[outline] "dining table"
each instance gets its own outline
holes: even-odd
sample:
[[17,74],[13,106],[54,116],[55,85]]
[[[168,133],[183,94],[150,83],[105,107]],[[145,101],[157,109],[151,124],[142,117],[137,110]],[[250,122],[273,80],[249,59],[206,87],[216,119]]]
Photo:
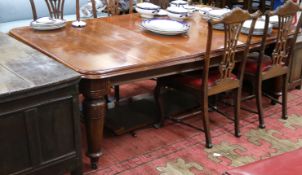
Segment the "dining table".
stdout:
[[[97,168],[99,159],[103,153],[101,151],[104,127],[104,120],[106,116],[107,103],[105,99],[113,85],[118,85],[135,81],[172,75],[202,69],[202,61],[204,57],[207,41],[207,35],[208,31],[207,20],[198,12],[192,15],[186,22],[190,25],[190,29],[184,34],[172,36],[167,36],[153,33],[142,28],[141,23],[144,19],[138,14],[132,14],[93,19],[86,19],[87,26],[82,28],[74,28],[69,21],[64,28],[50,31],[44,31],[34,30],[30,27],[24,27],[12,29],[9,34],[18,40],[25,43],[78,72],[83,76],[79,86],[80,91],[84,97],[83,106],[84,121],[87,138],[87,154],[91,161],[92,168]],[[224,47],[224,32],[217,30],[213,32],[212,55],[216,57],[223,55]],[[251,47],[258,47],[262,37],[253,37],[252,43]],[[243,33],[239,38],[239,42],[243,41],[248,37]],[[240,42],[237,50],[243,50],[244,45]],[[267,38],[273,42],[275,37],[274,34]]]

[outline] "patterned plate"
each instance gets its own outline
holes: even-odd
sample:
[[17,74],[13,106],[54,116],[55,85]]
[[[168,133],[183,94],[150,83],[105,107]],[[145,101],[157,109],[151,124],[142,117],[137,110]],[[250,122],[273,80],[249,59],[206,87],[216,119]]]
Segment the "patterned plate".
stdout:
[[185,33],[189,30],[190,26],[186,23],[167,19],[152,19],[148,20],[144,20],[141,24],[141,25],[143,28],[152,32],[164,35],[176,35],[180,34]]
[[[257,20],[253,34],[254,35],[263,35],[264,32],[265,22],[261,20]],[[249,20],[245,21],[242,27],[242,28],[241,32],[245,34],[249,34],[250,27],[252,22],[252,20]],[[269,24],[268,33],[269,35],[272,31],[272,24]]]

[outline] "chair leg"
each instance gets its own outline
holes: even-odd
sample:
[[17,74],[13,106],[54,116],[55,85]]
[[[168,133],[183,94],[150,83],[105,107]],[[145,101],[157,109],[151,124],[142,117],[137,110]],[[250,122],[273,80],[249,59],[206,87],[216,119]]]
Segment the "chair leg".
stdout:
[[114,88],[114,92],[115,102],[117,102],[118,103],[120,99],[120,92],[119,85],[115,85]]
[[283,80],[281,81],[283,81],[282,94],[282,119],[286,119],[288,118],[287,113],[287,100],[288,84],[288,74],[286,74],[282,76]]
[[161,96],[161,92],[162,86],[160,82],[160,80],[158,80],[154,91],[154,97],[157,109],[158,109],[160,117],[159,118],[159,122],[155,124],[154,125],[155,128],[159,128],[163,126],[164,126],[165,118],[164,110],[163,105],[163,100]]
[[260,80],[255,80],[257,81],[256,86],[256,103],[258,112],[259,124],[259,128],[263,128],[261,129],[265,128],[265,126],[263,116],[262,98],[262,81]]
[[108,103],[110,102],[108,96],[109,95],[105,95],[104,97],[106,104],[106,110],[108,110]]
[[208,98],[205,98],[202,102],[201,108],[202,112],[202,117],[204,129],[206,141],[206,147],[208,148],[212,148],[213,146],[211,138],[209,123],[208,105]]
[[234,119],[235,135],[236,137],[240,137],[241,136],[240,129],[240,124],[239,120],[240,122],[239,116],[240,118],[240,109],[241,95],[241,91],[238,87],[234,92],[234,101],[235,105],[234,106]]

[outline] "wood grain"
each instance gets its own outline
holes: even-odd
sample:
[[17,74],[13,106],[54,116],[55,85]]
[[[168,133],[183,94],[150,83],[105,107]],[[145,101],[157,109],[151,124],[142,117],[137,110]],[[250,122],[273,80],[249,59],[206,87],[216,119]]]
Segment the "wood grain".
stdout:
[[[102,153],[101,148],[102,138],[104,126],[104,119],[106,115],[106,103],[105,98],[109,91],[111,86],[138,80],[164,76],[201,69],[206,49],[208,25],[206,20],[202,18],[196,13],[187,21],[191,27],[187,34],[175,36],[165,36],[156,34],[143,30],[140,26],[143,19],[137,14],[133,14],[86,20],[87,24],[86,28],[73,28],[69,22],[65,28],[52,31],[36,31],[28,27],[17,28],[10,31],[10,35],[40,51],[80,73],[81,73],[83,78],[80,84],[80,88],[85,98],[83,109],[85,116],[88,149],[87,154],[90,158],[92,168],[97,168],[99,158]],[[211,52],[216,58],[223,55],[224,41],[224,32],[215,30],[213,33]],[[238,50],[243,51],[245,47],[242,43],[245,43],[247,37],[243,34],[239,36]],[[253,37],[251,47],[259,47],[261,37]],[[274,41],[275,33],[267,38],[269,44]]]
[[78,75],[77,73],[69,69],[43,54],[38,51],[31,48],[0,32],[0,38],[1,42],[0,47],[0,70],[1,74],[0,85],[0,96],[2,96],[32,88],[36,88],[48,85],[54,84],[59,81],[63,81],[76,78]]
[[[207,29],[207,22],[196,13],[188,22],[191,26],[190,30],[186,35],[170,36],[166,36],[155,34],[144,30],[139,26],[142,20],[138,14],[129,14],[131,15],[114,16],[106,18],[87,20],[87,27],[83,28],[72,28],[69,22],[64,29],[51,31],[35,31],[28,27],[12,29],[10,35],[26,43],[77,71],[83,74],[84,77],[95,78],[105,78],[127,73],[133,73],[139,71],[151,69],[161,66],[176,65],[184,62],[189,58],[196,58],[190,61],[201,60],[205,52]],[[223,32],[219,31],[215,31],[213,35],[213,39],[212,52],[219,52],[223,49]],[[239,37],[239,41],[244,41],[247,37],[243,35]],[[254,38],[253,42],[257,43],[261,38]]]

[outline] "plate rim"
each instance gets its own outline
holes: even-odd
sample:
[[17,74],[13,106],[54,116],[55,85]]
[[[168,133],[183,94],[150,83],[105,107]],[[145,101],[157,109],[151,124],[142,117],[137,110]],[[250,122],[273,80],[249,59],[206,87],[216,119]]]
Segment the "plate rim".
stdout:
[[[182,21],[178,21],[169,19],[147,19],[145,20],[144,20],[140,23],[143,25],[148,22],[153,21],[172,21],[176,23],[181,24],[183,26],[183,30],[177,30],[171,31],[163,30],[159,30],[157,31],[172,32],[178,32],[185,31],[189,30],[190,26],[187,22]],[[143,26],[147,29],[149,28],[145,26],[147,25]]]

